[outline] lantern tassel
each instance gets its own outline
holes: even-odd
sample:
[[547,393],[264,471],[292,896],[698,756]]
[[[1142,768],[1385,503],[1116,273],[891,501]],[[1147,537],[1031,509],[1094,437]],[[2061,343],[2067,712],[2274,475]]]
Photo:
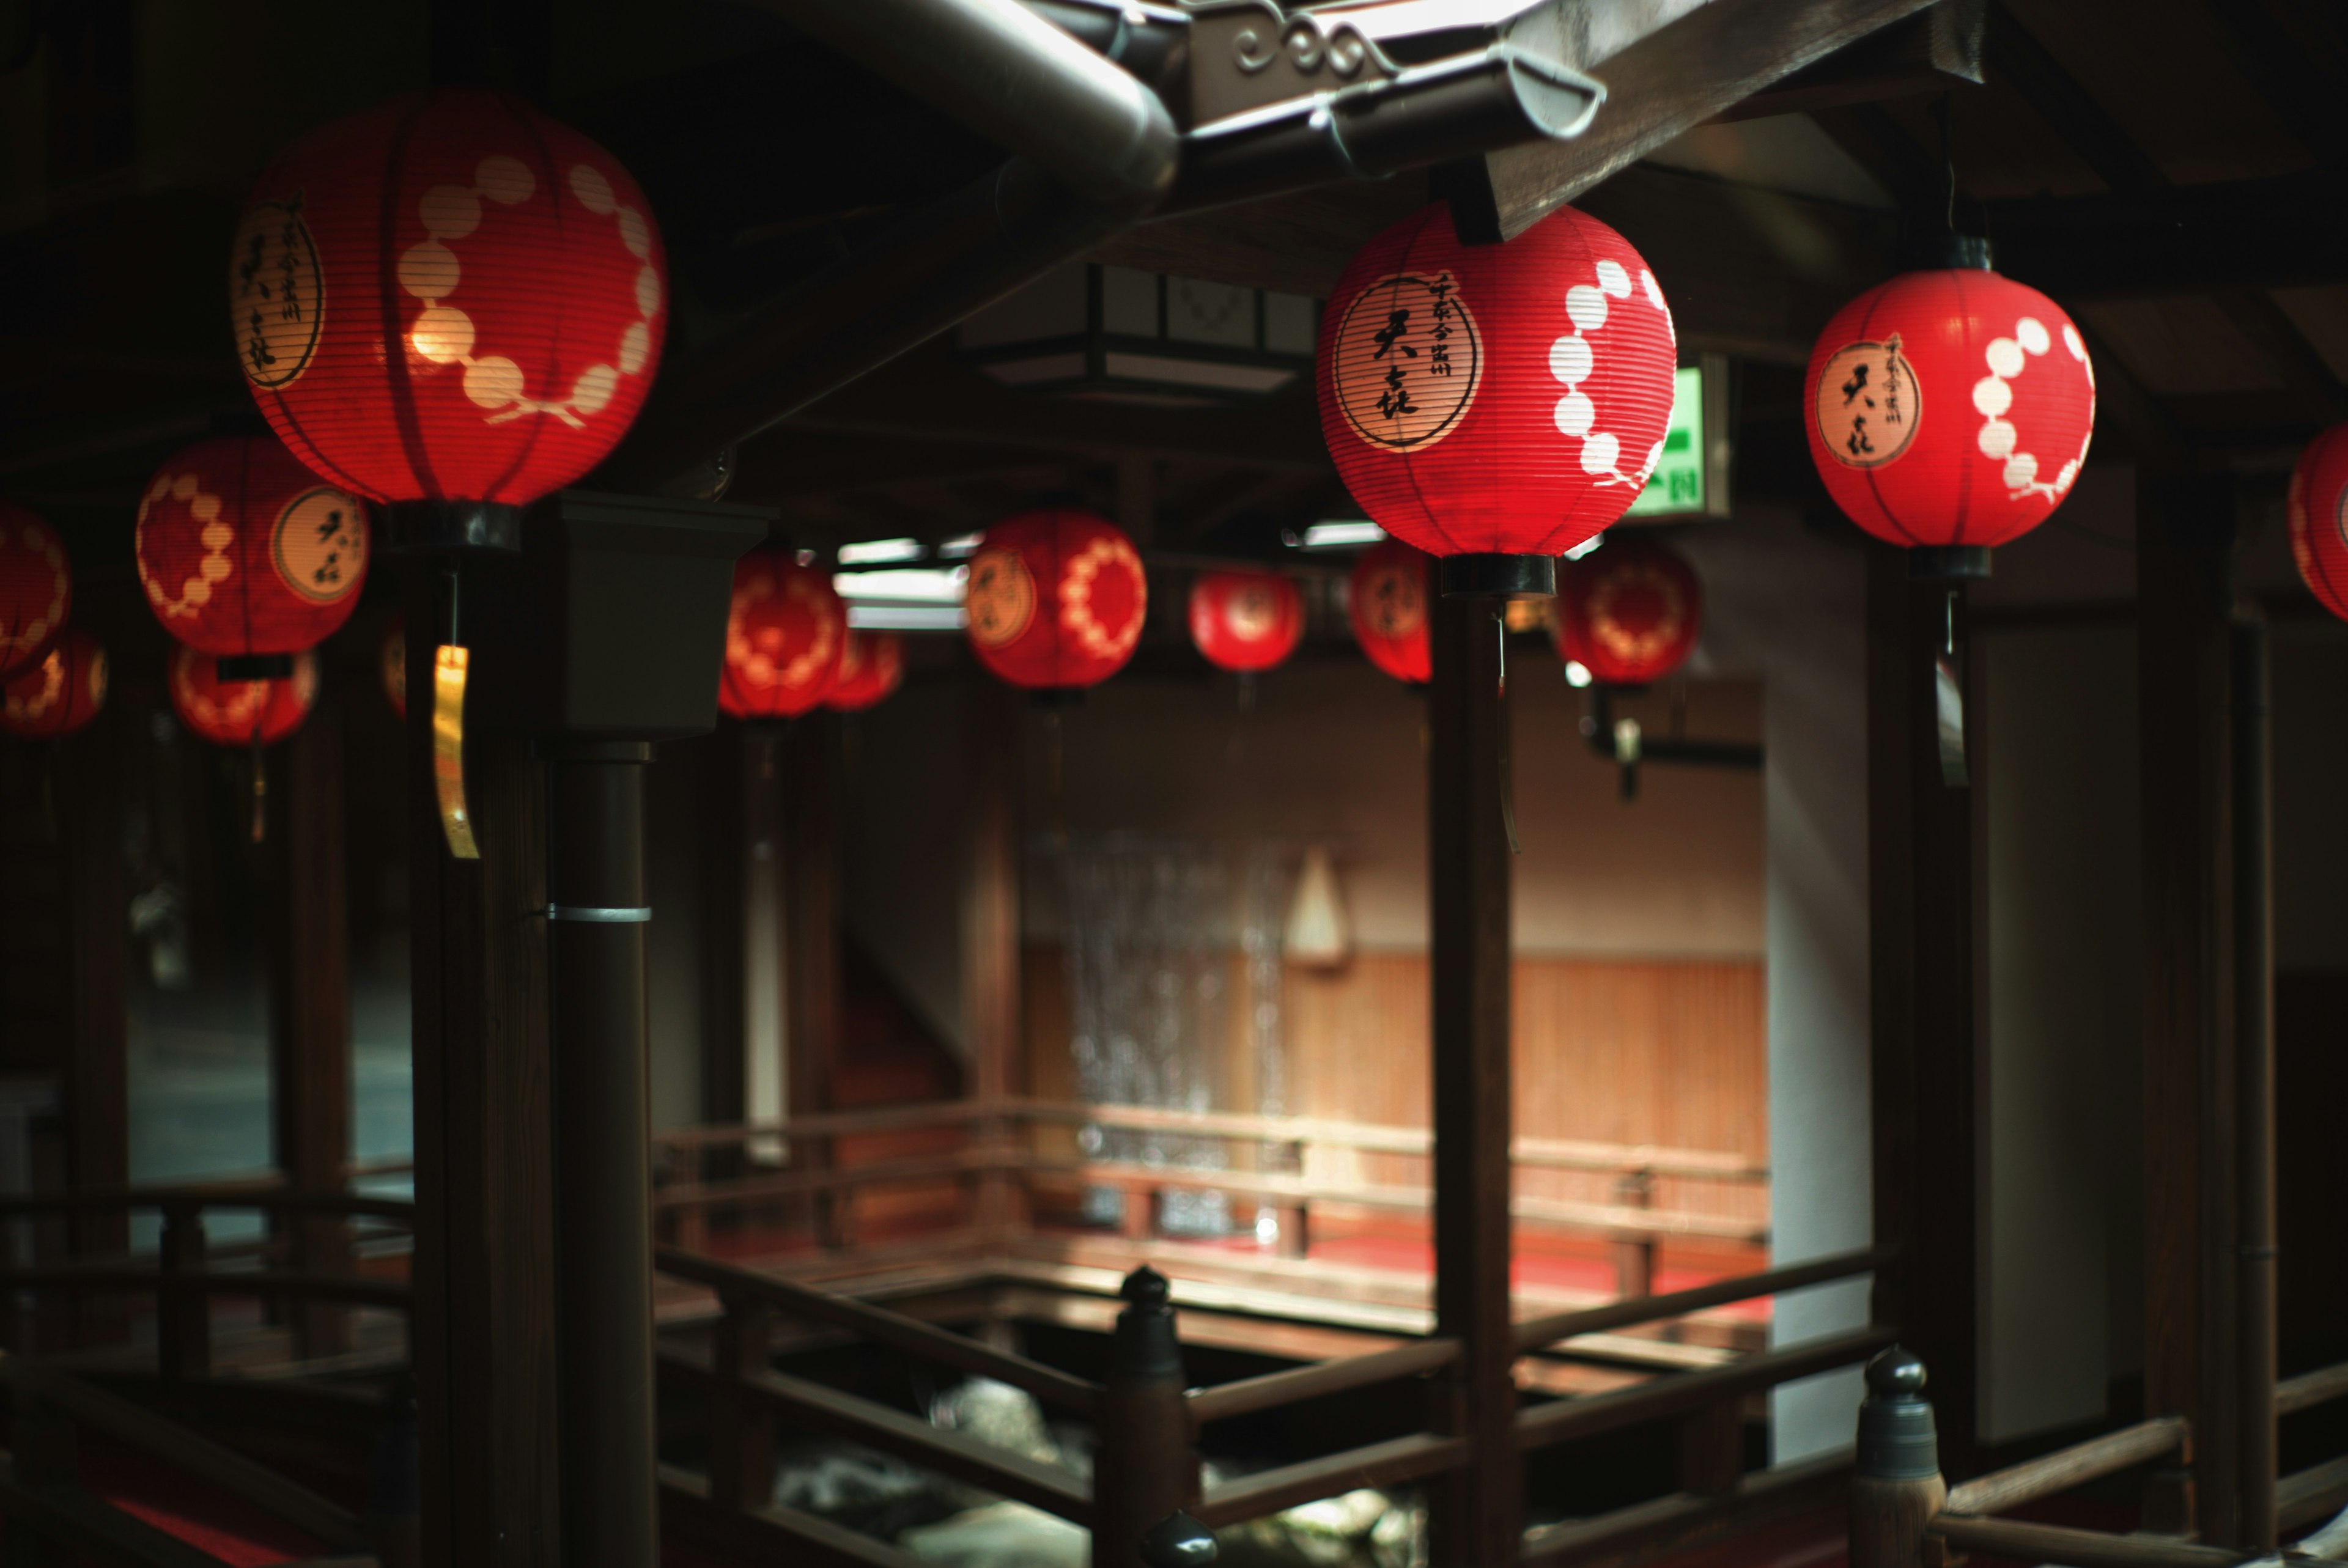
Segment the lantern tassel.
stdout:
[[1951,588],[1946,594],[1943,647],[1935,656],[1933,672],[1938,747],[1944,785],[1952,788],[1966,788],[1970,782],[1966,750],[1963,667],[1955,634],[1958,590]]
[[1506,664],[1506,616],[1496,610],[1494,617],[1498,642],[1498,718],[1497,733],[1498,784],[1502,819],[1511,856],[1522,855],[1513,808],[1512,763],[1510,726],[1506,701],[1507,676]]
[[436,646],[433,669],[432,766],[437,801],[448,854],[456,860],[479,860],[481,855],[474,835],[465,791],[463,710],[469,669],[469,650],[459,641],[459,581],[453,568],[444,577],[447,641]]

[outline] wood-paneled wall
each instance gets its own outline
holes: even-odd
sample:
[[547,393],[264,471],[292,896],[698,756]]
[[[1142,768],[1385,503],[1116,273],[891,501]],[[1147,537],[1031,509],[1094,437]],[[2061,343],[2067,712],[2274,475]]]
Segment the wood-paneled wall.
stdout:
[[[1768,1157],[1764,968],[1758,960],[1622,960],[1524,957],[1515,963],[1514,1020],[1518,1135],[1654,1144]],[[1363,953],[1335,972],[1289,968],[1282,999],[1289,1069],[1289,1112],[1305,1116],[1418,1127],[1428,1122],[1428,965],[1423,954]],[[1025,969],[1029,1079],[1036,1094],[1058,1098],[1075,1091],[1066,1048],[1066,968],[1057,948],[1029,947]],[[1656,1183],[1654,1205],[1766,1219],[1766,1189],[1751,1184],[1666,1180]],[[1425,1159],[1315,1149],[1308,1173],[1333,1184],[1426,1182]],[[1521,1194],[1599,1201],[1613,1196],[1610,1176],[1523,1169],[1517,1179]],[[1252,1084],[1254,1073],[1241,1069],[1226,1075],[1236,1088]]]

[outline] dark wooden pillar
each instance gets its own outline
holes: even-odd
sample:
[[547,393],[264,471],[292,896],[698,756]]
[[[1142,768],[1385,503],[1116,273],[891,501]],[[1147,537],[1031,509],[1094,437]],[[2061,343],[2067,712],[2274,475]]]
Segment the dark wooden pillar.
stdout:
[[[739,1122],[747,1115],[746,900],[754,866],[772,860],[773,842],[752,835],[745,769],[771,764],[746,724],[726,723],[708,737],[681,743],[705,749],[701,885],[703,892],[701,1118],[708,1123]],[[726,1150],[726,1158],[710,1162],[729,1173],[739,1165],[739,1150]]]
[[[1978,1429],[1978,1110],[1982,1066],[1975,1028],[1974,795],[1961,755],[1943,755],[1939,663],[1947,657],[1964,699],[1964,590],[1946,581],[1911,579],[1905,550],[1869,543],[1868,627],[1870,1009],[1875,1229],[1879,1241],[1898,1246],[1900,1257],[1877,1276],[1875,1318],[1899,1326],[1904,1342],[1931,1370],[1944,1471],[1959,1478],[1972,1472]],[[1978,731],[1980,713],[1967,712],[1968,729]]]
[[784,894],[785,1082],[788,1114],[798,1116],[833,1108],[833,1072],[837,1061],[841,1003],[839,815],[840,735],[839,714],[819,710],[790,722],[781,734]]
[[[273,794],[271,918],[269,922],[274,1163],[293,1188],[306,1193],[335,1193],[344,1186],[351,1152],[352,1079],[342,709],[331,694],[282,748],[283,786]],[[296,1214],[287,1216],[282,1235],[292,1245],[294,1266],[306,1272],[340,1274],[349,1266],[348,1225],[337,1215]],[[346,1348],[345,1311],[328,1303],[294,1307],[291,1320],[297,1354],[334,1355]]]
[[[973,1097],[983,1102],[999,1101],[1025,1088],[1021,977],[1020,834],[1022,786],[1021,712],[1016,694],[994,681],[982,681],[973,694],[973,718],[970,742],[970,816],[963,887],[963,997]],[[974,1218],[983,1228],[997,1235],[1022,1221],[1020,1196],[1007,1171],[990,1171],[978,1177]],[[991,1121],[973,1129],[983,1146],[1004,1148],[1014,1134],[1008,1121]]]
[[2183,1413],[2193,1421],[2197,1521],[2205,1540],[2230,1544],[2237,1537],[2237,1406],[2231,1375],[2235,1364],[2234,1004],[2232,979],[2230,625],[2234,511],[2230,483],[2222,477],[2165,472],[2147,465],[2138,473],[2138,618],[2147,965],[2144,1056],[2146,1135],[2146,1400],[2148,1414]]
[[435,808],[430,768],[435,574],[419,570],[408,592],[409,856],[413,912],[412,976],[417,1224],[414,1338],[418,1401],[423,1561],[453,1568],[558,1568],[559,1545],[552,1194],[545,870],[544,769],[521,740],[469,735],[468,797],[483,859],[450,859]]
[[1460,1339],[1464,1353],[1439,1387],[1447,1405],[1437,1417],[1475,1443],[1472,1462],[1434,1482],[1429,1493],[1432,1561],[1447,1564],[1513,1563],[1522,1549],[1523,1467],[1514,1449],[1510,1287],[1511,994],[1510,856],[1501,808],[1509,709],[1501,688],[1500,634],[1493,602],[1440,598],[1434,608],[1429,771],[1436,1332]]

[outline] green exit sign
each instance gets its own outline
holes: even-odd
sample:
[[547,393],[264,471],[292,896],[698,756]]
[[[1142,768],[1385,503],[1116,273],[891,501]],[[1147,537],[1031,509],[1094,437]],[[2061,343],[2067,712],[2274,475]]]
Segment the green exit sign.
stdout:
[[1631,517],[1699,514],[1725,516],[1727,510],[1725,463],[1713,450],[1715,426],[1725,423],[1725,363],[1717,356],[1707,356],[1704,364],[1680,366],[1675,373],[1674,398],[1661,457],[1640,495],[1626,512]]

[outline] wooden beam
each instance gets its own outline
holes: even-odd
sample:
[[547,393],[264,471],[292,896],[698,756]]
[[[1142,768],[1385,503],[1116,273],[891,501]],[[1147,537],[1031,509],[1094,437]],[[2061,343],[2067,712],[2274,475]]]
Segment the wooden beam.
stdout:
[[[780,727],[780,860],[783,876],[781,965],[784,994],[783,1095],[788,1116],[833,1110],[840,1051],[841,992],[839,804],[840,733],[838,714],[819,708]],[[852,1236],[853,1192],[819,1194],[816,1201],[819,1233],[829,1243],[844,1243]],[[819,1170],[833,1163],[830,1139],[794,1139],[788,1154],[794,1169]]]
[[1437,1378],[1438,1430],[1470,1441],[1471,1460],[1428,1485],[1430,1550],[1435,1562],[1498,1564],[1516,1561],[1522,1530],[1523,1475],[1512,1442],[1518,1397],[1510,1372],[1516,1353],[1510,1312],[1511,964],[1511,846],[1503,817],[1509,724],[1497,605],[1486,600],[1440,598],[1433,605],[1434,680],[1429,706],[1428,781],[1432,1007],[1434,1241],[1436,1333],[1461,1343],[1460,1358]]
[[[272,800],[270,959],[273,1159],[290,1186],[304,1193],[328,1193],[342,1189],[351,1153],[352,1070],[344,776],[345,731],[341,702],[329,692],[281,751],[283,781]],[[351,1265],[348,1225],[340,1215],[308,1212],[279,1219],[280,1233],[294,1245],[292,1266],[314,1273],[340,1274]],[[296,1355],[326,1357],[347,1350],[347,1314],[327,1304],[301,1304],[289,1309]]]
[[1743,100],[1718,117],[1728,121],[1872,103],[1982,83],[1987,0],[1939,0],[1923,10],[1881,28]]
[[2031,198],[1986,204],[2001,271],[2063,299],[2174,293],[2222,287],[2271,288],[2348,282],[2348,228],[2335,220],[2348,200],[2348,176],[2326,169],[2242,180],[2124,190],[2096,196]]
[[1749,97],[1883,27],[1924,9],[1931,0],[1712,0],[1602,63],[1599,70],[1610,97],[1589,130],[1573,141],[1526,144],[1449,167],[1445,179],[1462,236],[1489,242],[1512,238],[1686,129],[1723,114]]
[[2229,479],[2138,464],[2137,579],[2145,939],[2145,1414],[2187,1416],[2194,1434],[2193,1471],[2202,1538],[2230,1545],[2237,1532],[2236,1413],[2234,1112],[2230,640],[2236,506]]
[[1870,540],[1868,568],[1869,835],[1874,1222],[1878,1245],[1898,1248],[1899,1257],[1876,1274],[1874,1321],[1900,1323],[1904,1343],[1924,1358],[1931,1374],[1944,1472],[1962,1478],[1971,1473],[1977,1436],[1978,1256],[1976,1122],[1982,1065],[1975,1031],[1974,793],[1944,772],[1936,698],[1936,657],[1943,653],[1953,612],[1962,671],[1962,598],[1952,608],[1949,584],[1911,580],[1905,551]]
[[453,1568],[558,1568],[557,1445],[549,1028],[543,769],[521,741],[477,734],[467,737],[468,802],[484,859],[451,860],[444,845],[432,783],[433,676],[438,573],[413,572],[407,598],[409,818],[417,1172],[414,1344],[418,1396],[423,1561]]
[[[1020,865],[1023,780],[1022,710],[1015,693],[999,682],[982,679],[969,692],[970,728],[965,744],[970,774],[962,884],[962,992],[963,1031],[971,1093],[979,1101],[994,1104],[1025,1091],[1028,1083],[1022,1017]],[[975,1220],[983,1232],[1001,1235],[1019,1223],[1021,1194],[1005,1172],[991,1171],[978,1177]],[[973,1126],[973,1141],[983,1147],[1005,1147],[1014,1136],[1010,1121],[994,1117]]]

